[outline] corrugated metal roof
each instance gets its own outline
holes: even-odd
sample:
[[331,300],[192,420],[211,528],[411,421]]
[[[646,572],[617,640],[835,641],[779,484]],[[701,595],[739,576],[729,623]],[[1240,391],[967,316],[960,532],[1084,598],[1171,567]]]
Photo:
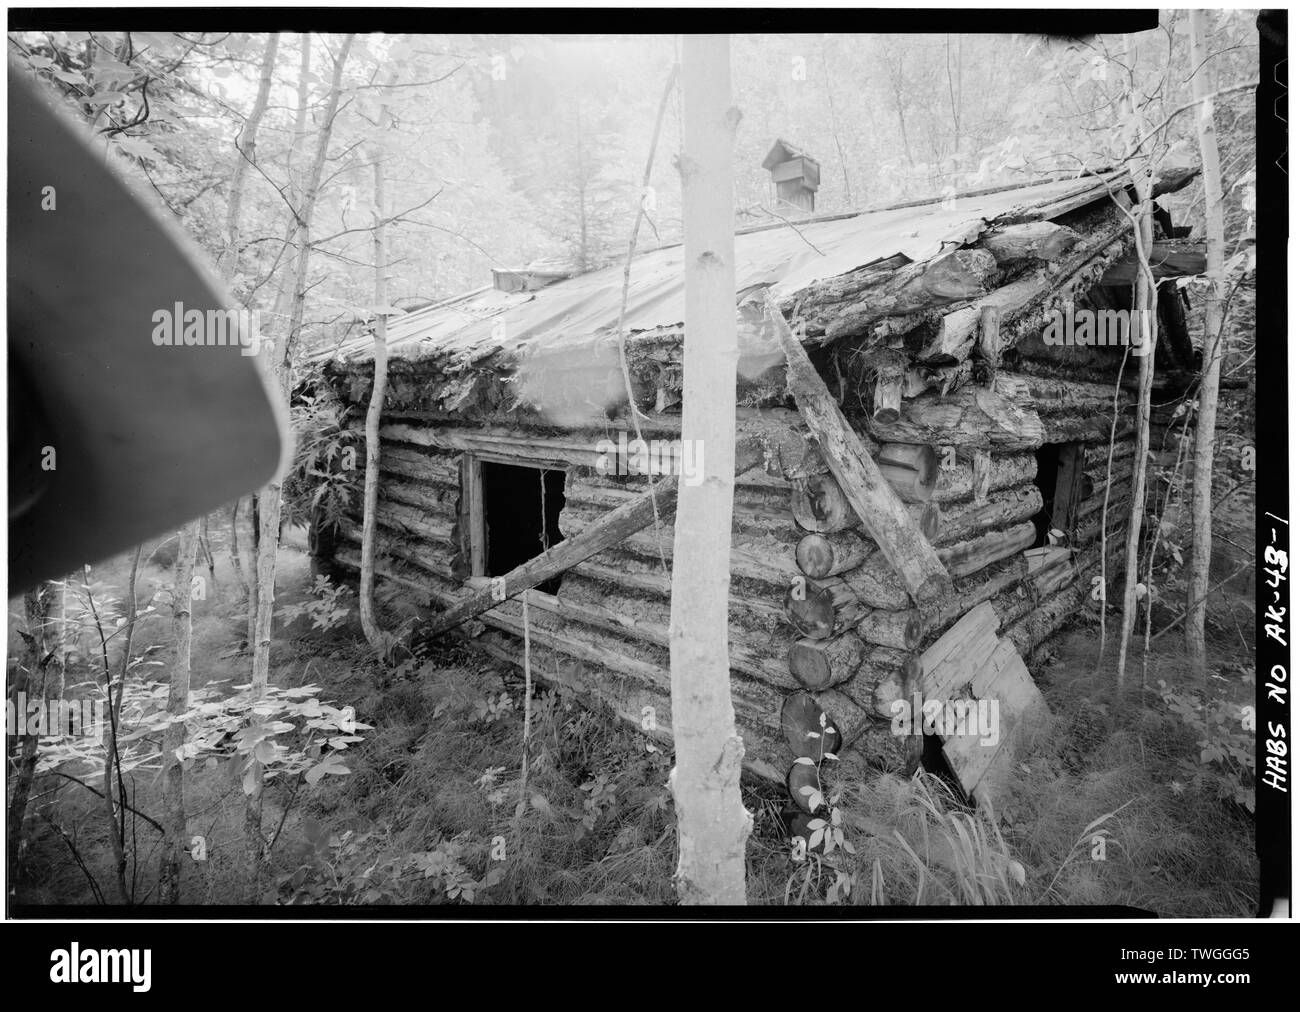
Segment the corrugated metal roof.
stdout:
[[[811,285],[900,254],[912,261],[927,260],[950,247],[972,241],[987,223],[1003,217],[1032,221],[1039,212],[1059,215],[1061,203],[1095,190],[1099,198],[1122,174],[1057,180],[859,213],[764,227],[737,234],[735,248],[738,289],[766,282],[777,301]],[[615,330],[619,318],[623,265],[616,264],[530,292],[508,292],[485,288],[388,320],[388,344],[391,357],[417,359],[435,356],[468,364],[494,352],[532,351]],[[625,323],[627,334],[680,324],[684,319],[683,246],[676,245],[642,253],[633,260]],[[367,334],[314,357],[362,361],[372,357],[373,338]]]

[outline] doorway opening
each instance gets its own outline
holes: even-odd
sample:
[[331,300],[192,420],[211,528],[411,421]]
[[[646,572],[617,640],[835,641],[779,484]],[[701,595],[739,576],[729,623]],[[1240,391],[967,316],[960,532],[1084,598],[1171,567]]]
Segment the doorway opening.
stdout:
[[1037,471],[1034,481],[1042,496],[1042,507],[1033,518],[1036,534],[1034,547],[1041,547],[1051,544],[1050,531],[1059,531],[1061,541],[1070,542],[1083,486],[1083,461],[1081,445],[1077,443],[1055,443],[1041,445],[1036,452]]

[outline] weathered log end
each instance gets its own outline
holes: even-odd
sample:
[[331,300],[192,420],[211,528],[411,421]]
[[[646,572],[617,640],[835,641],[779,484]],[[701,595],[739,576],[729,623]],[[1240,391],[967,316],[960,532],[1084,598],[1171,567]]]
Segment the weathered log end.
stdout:
[[810,533],[801,539],[796,549],[796,563],[805,575],[814,578],[822,578],[843,573],[860,566],[874,549],[871,543],[852,530],[826,534]]
[[837,754],[841,746],[842,738],[841,731],[813,696],[806,692],[796,692],[786,697],[782,705],[780,720],[782,732],[793,754],[797,757],[809,757],[819,762],[826,754]]
[[850,633],[833,639],[815,640],[807,638],[796,641],[791,647],[788,655],[789,671],[800,684],[813,691],[831,687],[851,679],[863,662],[866,646],[857,636]]

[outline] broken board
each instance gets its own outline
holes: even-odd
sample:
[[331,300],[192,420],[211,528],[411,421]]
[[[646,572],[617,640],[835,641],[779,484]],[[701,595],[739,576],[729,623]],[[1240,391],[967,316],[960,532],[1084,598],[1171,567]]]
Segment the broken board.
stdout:
[[1014,774],[1014,756],[1025,739],[1025,733],[1048,715],[1047,706],[1014,645],[1008,639],[999,639],[996,647],[969,683],[971,702],[976,707],[982,701],[996,700],[998,705],[995,724],[996,734],[982,736],[974,733],[952,735],[944,742],[943,753],[950,768],[967,795],[980,805],[996,812],[1002,807],[1006,792]]

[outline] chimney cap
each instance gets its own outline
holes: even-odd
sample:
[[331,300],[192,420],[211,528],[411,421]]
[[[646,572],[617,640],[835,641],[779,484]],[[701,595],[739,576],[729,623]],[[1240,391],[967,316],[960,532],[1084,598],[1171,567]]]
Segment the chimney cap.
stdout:
[[762,168],[770,171],[779,164],[798,158],[802,158],[819,167],[819,162],[796,146],[783,139],[778,138],[762,163]]

